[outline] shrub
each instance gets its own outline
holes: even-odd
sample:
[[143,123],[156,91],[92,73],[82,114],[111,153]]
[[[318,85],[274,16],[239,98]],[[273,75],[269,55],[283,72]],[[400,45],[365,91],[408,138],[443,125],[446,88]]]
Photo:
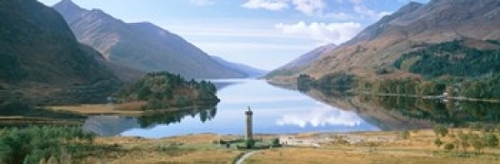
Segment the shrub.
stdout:
[[440,136],[445,137],[448,133],[448,129],[443,125],[437,125],[436,127],[435,125],[434,131],[436,135],[437,136],[442,135]]
[[439,138],[436,138],[436,140],[434,142],[435,145],[439,148],[444,144]]
[[0,155],[1,163],[38,163],[43,159],[48,159],[47,164],[53,156],[59,157],[63,151],[62,155],[65,159],[69,158],[64,154],[66,151],[61,149],[68,145],[74,140],[86,140],[91,142],[93,138],[93,135],[83,132],[80,128],[74,127],[27,127],[29,128],[19,129],[15,128],[7,131],[5,135],[0,136]]
[[403,139],[406,140],[410,138],[410,132],[406,130],[401,133],[403,134],[401,134]]
[[281,146],[279,138],[274,138],[272,141],[272,146],[275,147],[280,147]]
[[245,145],[247,149],[251,149],[254,148],[255,144],[255,141],[252,139],[248,139],[246,140],[245,141]]
[[450,151],[454,149],[455,147],[455,145],[451,143],[448,143],[444,145],[444,149],[447,151]]
[[488,135],[487,133],[484,137],[484,141],[485,140],[487,146],[490,147],[497,147],[499,144],[498,138],[495,134],[489,133]]

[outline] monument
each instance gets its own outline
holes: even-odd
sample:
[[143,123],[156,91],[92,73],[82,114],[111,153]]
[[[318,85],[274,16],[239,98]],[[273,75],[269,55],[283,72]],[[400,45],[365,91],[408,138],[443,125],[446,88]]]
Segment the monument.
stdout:
[[245,113],[246,117],[246,140],[250,140],[254,139],[252,137],[252,117],[253,113],[250,108],[249,106],[248,109]]

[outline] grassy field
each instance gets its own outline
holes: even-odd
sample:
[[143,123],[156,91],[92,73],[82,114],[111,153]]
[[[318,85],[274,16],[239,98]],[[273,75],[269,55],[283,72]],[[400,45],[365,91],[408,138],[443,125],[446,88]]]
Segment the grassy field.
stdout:
[[[261,150],[246,159],[244,163],[268,163],[272,164],[277,163],[346,163],[374,164],[397,163],[414,163],[437,164],[451,163],[455,164],[479,164],[500,163],[500,148],[485,148],[478,154],[471,146],[466,153],[461,149],[449,151],[438,148],[434,145],[435,133],[431,130],[410,131],[410,136],[407,140],[402,138],[401,132],[369,132],[349,133],[347,134],[369,138],[389,137],[394,139],[382,141],[364,141],[352,143],[335,141],[323,142],[320,147],[295,146]],[[95,143],[99,145],[106,145],[117,148],[117,150],[98,152],[73,158],[80,163],[175,163],[231,163],[244,151],[233,148],[229,149],[219,147],[211,142],[219,140],[221,136],[213,134],[197,134],[192,135],[172,137],[160,139],[146,139],[135,137],[113,137],[107,138],[101,137],[96,139]],[[339,134],[322,134],[308,133],[293,135],[299,139],[323,138],[327,137],[334,138]],[[275,135],[263,135],[263,139],[271,139],[279,136]],[[237,136],[223,136],[222,139],[227,140],[238,138]],[[453,140],[453,137],[442,137],[443,141]]]
[[163,163],[231,163],[234,158],[239,155],[242,151],[231,149],[219,148],[211,142],[219,139],[219,135],[209,134],[197,134],[178,137],[173,137],[161,139],[145,139],[134,137],[121,137],[99,138],[96,140],[96,144],[112,145],[118,147],[118,151],[112,151],[102,152],[98,154],[92,154],[80,157],[76,161],[81,161],[78,163],[99,163],[122,164],[132,163],[136,164]]
[[85,115],[110,115],[133,116],[141,116],[147,114],[151,114],[165,112],[172,112],[181,110],[190,108],[180,108],[174,107],[162,110],[158,109],[154,110],[144,110],[140,107],[146,103],[144,102],[130,102],[132,103],[114,104],[84,104],[80,105],[60,106],[48,106],[44,108],[57,112],[70,113]]
[[82,105],[60,106],[50,106],[46,107],[47,109],[52,110],[58,112],[66,112],[80,114],[84,115],[115,114],[127,116],[137,116],[141,115],[145,113],[145,111],[141,110],[140,111],[140,106],[145,104],[143,103],[145,102],[138,102],[134,103],[120,104],[113,105],[109,104],[96,104],[88,105],[84,104]]
[[33,117],[13,116],[0,116],[0,125],[17,125],[24,124],[28,125],[32,124],[43,125],[43,124],[48,125],[63,125],[67,126],[80,125],[84,122],[82,121],[68,120],[39,117]]
[[[411,131],[409,139],[401,139],[401,132],[370,132],[352,133],[366,137],[389,136],[396,136],[399,138],[385,142],[360,142],[352,144],[344,143],[340,144],[334,142],[322,144],[320,148],[302,147],[290,147],[261,151],[255,154],[245,161],[248,163],[327,163],[332,164],[339,163],[354,163],[358,164],[369,163],[410,163],[441,164],[445,163],[468,164],[472,163],[477,164],[500,163],[500,149],[496,148],[490,148],[484,149],[479,155],[471,146],[466,154],[461,150],[453,150],[449,152],[435,146],[434,141],[436,137],[432,130]],[[445,141],[454,139],[451,137],[441,138]],[[302,134],[302,138],[307,137]],[[312,134],[308,136],[314,137]]]

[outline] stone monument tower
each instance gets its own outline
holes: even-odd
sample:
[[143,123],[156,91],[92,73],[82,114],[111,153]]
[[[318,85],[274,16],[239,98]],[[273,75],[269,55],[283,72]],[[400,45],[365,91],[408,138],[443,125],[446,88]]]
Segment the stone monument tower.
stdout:
[[250,108],[249,106],[248,109],[245,113],[246,117],[246,139],[249,140],[253,139],[252,136],[252,117],[253,113]]

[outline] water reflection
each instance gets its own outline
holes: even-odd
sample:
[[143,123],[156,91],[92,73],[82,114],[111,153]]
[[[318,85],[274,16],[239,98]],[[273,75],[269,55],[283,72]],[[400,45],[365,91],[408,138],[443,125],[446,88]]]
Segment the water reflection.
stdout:
[[179,123],[183,120],[184,117],[191,116],[192,118],[199,117],[201,122],[205,122],[213,119],[217,113],[217,107],[203,107],[201,108],[182,109],[177,111],[163,112],[156,112],[137,117],[111,116],[90,116],[85,122],[82,127],[84,130],[93,132],[101,136],[113,136],[118,135],[122,133],[131,129],[150,128],[160,124],[163,125],[167,125]]
[[249,105],[254,112],[254,132],[262,134],[300,133],[313,131],[317,132],[352,131],[375,131],[380,129],[365,121],[353,111],[343,110],[339,107],[333,107],[327,104],[320,102],[297,91],[283,89],[269,85],[266,81],[249,79],[231,79],[229,80],[217,80],[213,83],[222,82],[229,82],[233,83],[218,90],[218,97],[222,100],[216,108],[199,111],[198,115],[194,116],[188,111],[178,114],[193,117],[177,117],[177,115],[154,115],[137,118],[142,128],[130,129],[120,134],[127,136],[139,136],[151,138],[159,138],[167,136],[192,134],[197,133],[233,134],[240,135],[245,133],[245,117],[244,113]]
[[282,126],[285,125],[295,125],[303,128],[309,125],[313,127],[326,126],[330,125],[335,126],[341,125],[344,126],[357,126],[361,124],[362,120],[356,113],[347,111],[340,110],[337,108],[325,106],[320,108],[313,109],[309,111],[305,111],[298,113],[284,114],[284,116],[276,121],[277,124]]
[[386,110],[394,110],[399,112],[406,116],[417,119],[428,120],[436,123],[460,126],[470,123],[478,122],[490,124],[494,124],[498,123],[500,116],[500,104],[496,103],[461,101],[450,100],[448,101],[425,99],[406,97],[384,97],[362,96],[362,102],[377,104],[381,106]]
[[201,108],[181,109],[177,111],[171,112],[157,112],[138,117],[138,122],[142,128],[149,127],[159,124],[168,125],[172,124],[179,123],[183,120],[183,118],[187,116],[192,116],[190,117],[194,118],[198,115],[201,122],[203,123],[210,120],[214,119],[217,113],[217,108],[215,107],[203,107]]
[[141,126],[138,123],[137,118],[132,117],[112,116],[90,116],[85,122],[82,127],[85,131],[88,131],[93,132],[101,136],[113,136],[118,135],[123,132],[129,129],[138,128]]
[[405,115],[395,110],[386,110],[386,108],[378,103],[375,103],[371,101],[366,101],[369,99],[364,99],[359,96],[349,95],[326,94],[320,91],[314,89],[305,93],[309,96],[324,103],[328,104],[344,111],[348,111],[353,112],[357,115],[370,124],[375,126],[382,130],[404,130],[413,129],[432,128],[434,125],[434,123],[428,120],[413,118]]

